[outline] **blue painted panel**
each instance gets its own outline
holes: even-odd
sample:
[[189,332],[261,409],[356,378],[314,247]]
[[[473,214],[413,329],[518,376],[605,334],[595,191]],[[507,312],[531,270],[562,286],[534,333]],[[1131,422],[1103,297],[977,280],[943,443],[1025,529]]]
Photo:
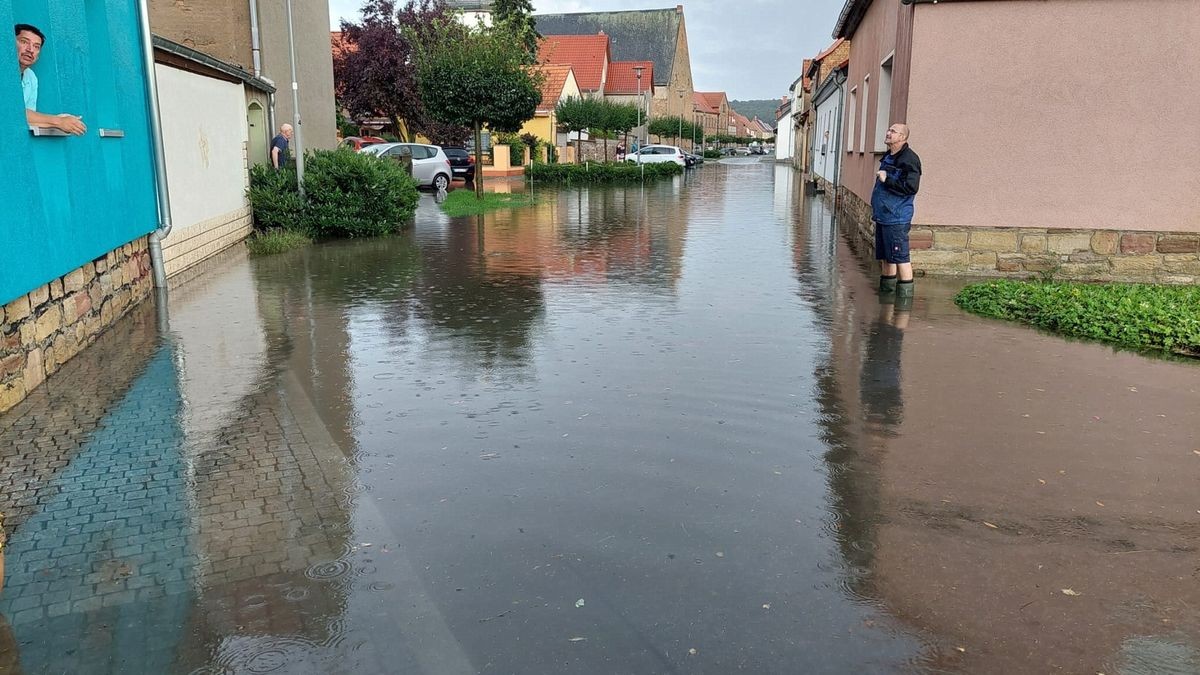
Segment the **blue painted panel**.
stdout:
[[[37,25],[48,37],[34,71],[39,77],[39,112],[50,113],[68,112],[81,115],[89,131],[82,137],[35,137],[28,133],[18,80],[15,46],[0,50],[0,72],[13,72],[10,86],[0,86],[0,291],[0,305],[152,231],[157,225],[153,159],[136,1],[128,0],[0,0],[0,22],[7,28],[18,22]],[[123,130],[125,138],[100,138],[100,128]]]

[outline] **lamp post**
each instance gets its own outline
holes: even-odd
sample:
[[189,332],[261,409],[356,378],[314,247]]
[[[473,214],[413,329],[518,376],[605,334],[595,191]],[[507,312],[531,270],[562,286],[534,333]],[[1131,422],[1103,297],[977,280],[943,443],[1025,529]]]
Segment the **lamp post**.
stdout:
[[305,197],[304,182],[304,157],[303,134],[298,91],[292,10],[292,0],[287,0],[286,4],[292,81],[294,134],[295,142],[296,165],[298,188],[301,198]]
[[638,148],[637,161],[642,173],[643,180],[644,178],[644,166],[642,162],[641,155],[642,146],[640,129],[641,127],[641,82],[644,66],[640,65],[635,65],[633,69],[635,73],[637,81],[637,95],[638,103],[637,107],[638,135]]
[[678,92],[680,100],[679,124],[678,126],[679,128],[677,136],[681,145],[682,141],[683,104],[683,99],[685,95],[685,92],[682,91]]

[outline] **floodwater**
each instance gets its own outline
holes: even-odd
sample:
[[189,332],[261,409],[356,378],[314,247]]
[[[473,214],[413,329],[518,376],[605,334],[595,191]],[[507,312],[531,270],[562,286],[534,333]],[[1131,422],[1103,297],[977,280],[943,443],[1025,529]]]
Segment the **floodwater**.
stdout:
[[330,243],[267,259],[227,254],[172,292],[169,327],[161,331],[149,306],[128,317],[0,422],[0,462],[6,482],[7,580],[0,602],[0,671],[16,673],[1150,673],[1200,673],[1200,364],[1123,352],[965,315],[950,300],[959,283],[920,280],[911,312],[880,302],[870,273],[820,197],[808,197],[790,169],[748,159],[707,165],[680,178],[637,188],[542,189],[536,208],[447,219],[425,194],[412,231],[391,238]]

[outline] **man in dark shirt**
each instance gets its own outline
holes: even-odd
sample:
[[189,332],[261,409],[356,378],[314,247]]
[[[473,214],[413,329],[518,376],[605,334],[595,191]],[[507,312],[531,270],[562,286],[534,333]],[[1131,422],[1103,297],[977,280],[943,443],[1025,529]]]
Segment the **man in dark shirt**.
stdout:
[[279,169],[285,166],[289,159],[289,142],[293,134],[293,127],[289,124],[284,123],[280,128],[280,133],[272,139],[270,150],[270,158],[271,164],[275,169]]
[[896,292],[899,305],[903,299],[911,302],[913,294],[913,275],[909,247],[909,233],[914,211],[914,200],[919,188],[922,167],[919,157],[908,145],[909,129],[905,124],[895,123],[886,130],[885,141],[888,151],[881,160],[871,199],[872,217],[875,223],[876,259],[881,261],[880,291],[885,292]]

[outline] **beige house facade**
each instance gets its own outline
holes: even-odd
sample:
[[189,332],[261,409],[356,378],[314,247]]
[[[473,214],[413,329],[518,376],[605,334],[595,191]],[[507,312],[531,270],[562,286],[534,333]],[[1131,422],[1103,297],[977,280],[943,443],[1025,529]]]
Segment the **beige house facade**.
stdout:
[[[265,111],[268,122],[273,118],[273,129],[284,123],[293,123],[294,113],[287,9],[283,2],[252,2],[248,0],[149,0],[153,33],[232,65],[274,84],[280,92],[273,97],[273,108]],[[337,144],[328,0],[292,0],[298,92],[304,149],[333,149]],[[259,35],[259,48],[256,60],[251,37],[255,26]],[[257,114],[251,101],[247,100],[247,117]],[[257,7],[257,16],[251,16],[251,6]],[[268,142],[274,131],[269,129]],[[251,145],[257,150],[256,139]],[[252,151],[252,158],[259,159]]]
[[1177,139],[1195,126],[1200,102],[1200,14],[1190,0],[1147,0],[1137,3],[1085,0],[903,3],[899,0],[847,0],[833,36],[853,40],[847,83],[848,99],[844,114],[841,204],[866,237],[871,231],[869,200],[887,126],[894,121],[907,123],[924,168],[912,235],[915,266],[930,272],[992,276],[1048,274],[1061,278],[1195,283],[1200,277],[1200,173],[1194,170],[1194,149]]

